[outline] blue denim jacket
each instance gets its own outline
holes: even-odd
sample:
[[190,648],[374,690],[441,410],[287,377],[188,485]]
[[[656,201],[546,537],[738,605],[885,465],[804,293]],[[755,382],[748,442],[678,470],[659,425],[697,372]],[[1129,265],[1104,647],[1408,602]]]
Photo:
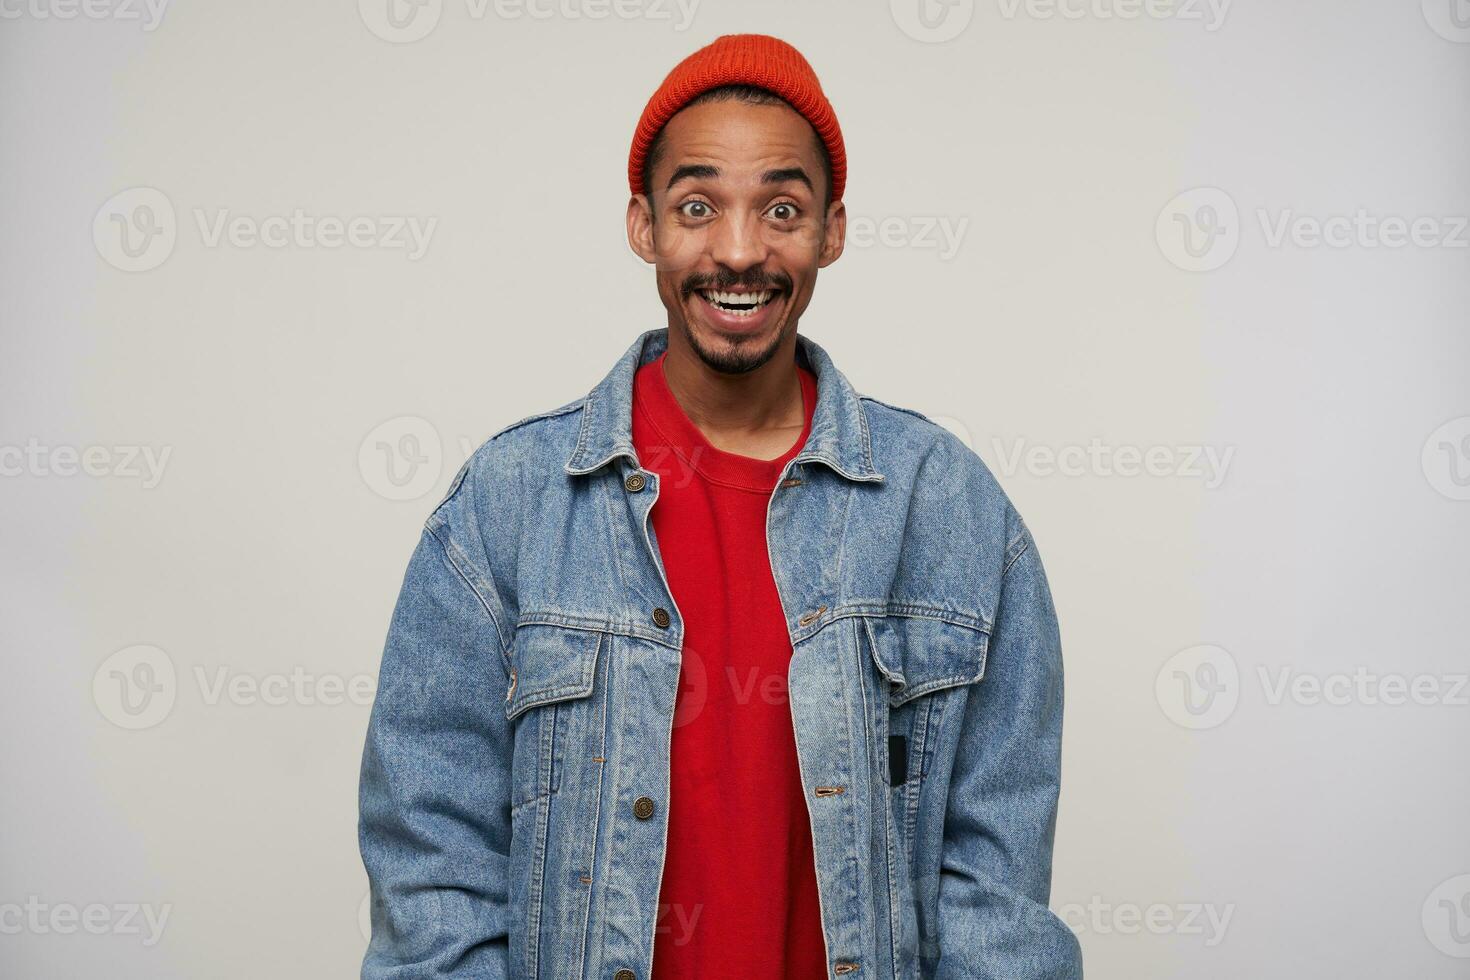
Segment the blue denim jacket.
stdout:
[[[642,334],[587,397],[507,426],[475,451],[430,517],[408,567],[385,646],[361,769],[359,845],[371,884],[372,939],[361,968],[364,980],[424,978],[647,980],[651,974],[668,813],[669,751],[684,632],[649,521],[660,478],[641,468],[630,437],[633,372],[668,346],[665,327]],[[1059,779],[1064,684],[1057,621],[1040,557],[1025,525],[980,459],[948,431],[915,412],[857,394],[820,346],[798,333],[797,358],[818,377],[818,397],[808,438],[768,502],[768,552],[793,647],[787,691],[812,834],[827,964],[833,977],[1052,980],[1082,977],[1079,943],[1047,906]]]

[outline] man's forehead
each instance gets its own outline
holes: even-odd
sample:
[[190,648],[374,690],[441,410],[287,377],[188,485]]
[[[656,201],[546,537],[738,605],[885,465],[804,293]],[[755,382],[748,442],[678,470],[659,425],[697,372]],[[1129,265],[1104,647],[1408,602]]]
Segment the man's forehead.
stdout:
[[760,174],[768,170],[800,167],[809,170],[820,169],[820,152],[815,131],[805,119],[785,104],[751,104],[733,101],[713,102],[686,107],[670,120],[663,133],[664,148],[658,168],[666,172],[685,165],[708,164],[719,168],[722,176]]

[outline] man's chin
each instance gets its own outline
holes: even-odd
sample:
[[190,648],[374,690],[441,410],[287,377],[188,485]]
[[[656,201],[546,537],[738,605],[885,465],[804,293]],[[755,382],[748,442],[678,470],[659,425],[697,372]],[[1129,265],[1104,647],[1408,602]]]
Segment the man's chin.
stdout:
[[726,374],[744,374],[759,368],[771,359],[779,348],[784,334],[784,319],[773,319],[768,327],[759,331],[727,330],[686,314],[681,323],[682,331],[690,346],[703,363],[713,370]]

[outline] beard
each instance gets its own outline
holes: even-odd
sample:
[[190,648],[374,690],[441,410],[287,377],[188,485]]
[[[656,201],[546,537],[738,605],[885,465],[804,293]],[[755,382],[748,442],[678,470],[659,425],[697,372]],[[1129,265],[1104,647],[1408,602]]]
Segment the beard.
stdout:
[[756,370],[768,362],[777,352],[791,327],[789,322],[785,324],[764,344],[760,344],[760,338],[747,338],[721,350],[712,350],[702,343],[685,318],[678,317],[677,327],[699,359],[712,370],[726,375],[740,375]]

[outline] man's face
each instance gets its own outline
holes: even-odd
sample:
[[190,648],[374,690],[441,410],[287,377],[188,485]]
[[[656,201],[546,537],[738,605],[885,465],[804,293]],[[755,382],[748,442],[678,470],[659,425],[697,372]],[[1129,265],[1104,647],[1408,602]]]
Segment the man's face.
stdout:
[[818,271],[842,254],[846,214],[839,200],[825,207],[826,181],[815,133],[806,119],[784,104],[764,105],[729,100],[686,107],[670,119],[662,134],[663,151],[647,181],[647,193],[630,200],[627,219],[630,244],[639,255],[656,266],[656,278],[671,330],[679,332],[705,364],[724,373],[744,373],[766,363],[795,328],[811,297]]

